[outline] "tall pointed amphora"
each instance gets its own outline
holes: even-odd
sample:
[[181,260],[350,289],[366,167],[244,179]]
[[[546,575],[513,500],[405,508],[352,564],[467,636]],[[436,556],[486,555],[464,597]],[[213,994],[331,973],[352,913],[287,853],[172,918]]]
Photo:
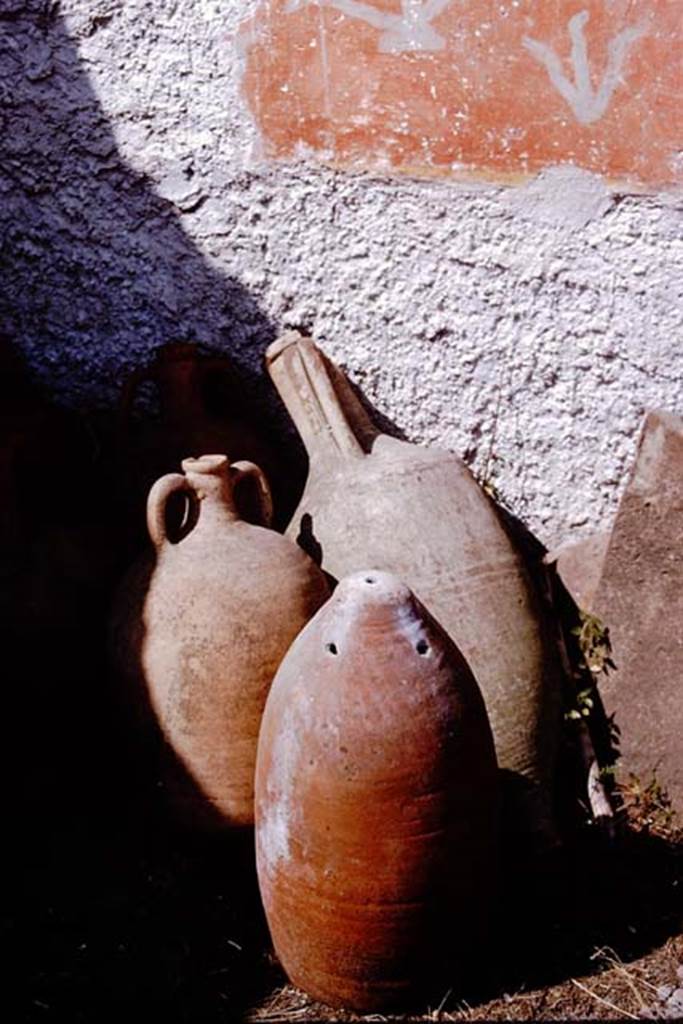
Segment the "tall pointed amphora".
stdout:
[[292,331],[271,346],[265,358],[272,378],[307,447],[310,467],[306,488],[287,532],[336,579],[369,565],[394,573],[406,582],[462,651],[483,693],[494,736],[499,767],[505,772],[508,833],[540,849],[555,842],[551,795],[560,721],[560,681],[556,650],[525,564],[502,526],[496,510],[460,458],[448,451],[417,446],[385,435],[372,424],[343,373],[309,340]]
[[[287,648],[329,594],[325,576],[300,548],[274,531],[240,520],[232,495],[234,485],[246,474],[255,478],[262,500],[264,522],[270,520],[271,502],[267,483],[259,467],[245,461],[231,465],[223,454],[183,460],[183,474],[166,474],[151,489],[148,502],[148,525],[155,556],[139,562],[124,581],[115,603],[110,639],[121,683],[138,704],[146,705],[162,736],[162,779],[179,822],[202,828],[253,824],[253,784],[257,738],[263,708],[272,679]],[[170,502],[178,493],[186,498],[185,522],[181,529],[171,529]]]
[[290,979],[319,1000],[364,1011],[403,1006],[459,981],[483,952],[496,885],[498,779],[493,742],[481,694],[467,664],[448,637],[404,584],[391,574],[373,571],[348,576],[296,640],[280,666],[268,698],[259,739],[256,778],[256,841],[259,884],[275,948]]

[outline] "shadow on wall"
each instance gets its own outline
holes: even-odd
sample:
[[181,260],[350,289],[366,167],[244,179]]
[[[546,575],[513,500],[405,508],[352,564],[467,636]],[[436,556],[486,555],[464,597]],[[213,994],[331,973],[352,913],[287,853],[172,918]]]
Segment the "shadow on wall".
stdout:
[[[113,401],[121,390],[120,366],[145,362],[156,347],[173,339],[197,341],[237,356],[247,385],[261,398],[264,386],[247,362],[273,338],[275,328],[241,284],[214,271],[183,230],[176,206],[155,194],[154,183],[121,160],[113,131],[100,105],[54,0],[0,0],[0,87],[4,109],[0,150],[0,246],[3,254],[0,284],[0,332],[18,343],[51,391],[82,407]],[[91,17],[92,32],[98,29],[97,7]]]

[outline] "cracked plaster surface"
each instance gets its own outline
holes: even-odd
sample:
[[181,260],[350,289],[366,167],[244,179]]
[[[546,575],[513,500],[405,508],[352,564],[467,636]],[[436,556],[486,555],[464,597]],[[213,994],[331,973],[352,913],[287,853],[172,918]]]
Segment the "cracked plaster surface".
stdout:
[[81,405],[114,403],[124,375],[167,339],[193,338],[232,353],[251,375],[259,374],[263,347],[284,326],[304,327],[344,367],[378,409],[415,441],[444,445],[461,454],[548,546],[610,523],[645,409],[659,406],[683,414],[683,237],[680,196],[611,194],[600,182],[573,168],[553,169],[521,189],[352,175],[312,164],[266,165],[259,157],[258,139],[240,95],[240,55],[235,43],[238,25],[255,6],[236,0],[64,0],[59,7],[43,0],[0,0],[0,244],[1,248],[0,330],[20,344],[36,373],[63,401]]

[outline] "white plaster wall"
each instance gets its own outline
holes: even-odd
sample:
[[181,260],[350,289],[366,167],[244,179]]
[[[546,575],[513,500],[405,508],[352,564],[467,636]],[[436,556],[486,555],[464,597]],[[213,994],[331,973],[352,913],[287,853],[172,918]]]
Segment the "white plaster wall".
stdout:
[[168,338],[193,337],[231,352],[246,366],[258,372],[264,344],[283,326],[304,326],[340,362],[378,408],[416,441],[448,445],[497,488],[508,504],[548,545],[610,521],[644,410],[658,405],[683,414],[683,243],[681,197],[613,194],[590,176],[563,167],[522,189],[356,176],[311,165],[269,166],[261,160],[256,134],[240,96],[236,27],[256,6],[243,0],[81,0],[0,0],[0,95],[3,99],[0,172],[0,330],[19,341],[35,369],[64,400],[82,404],[113,402],[124,373]]

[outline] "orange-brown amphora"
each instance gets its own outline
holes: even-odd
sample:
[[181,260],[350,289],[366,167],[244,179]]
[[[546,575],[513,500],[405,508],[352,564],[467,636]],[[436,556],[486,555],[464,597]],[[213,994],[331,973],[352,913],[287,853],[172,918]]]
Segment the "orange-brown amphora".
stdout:
[[[261,496],[263,521],[269,523],[272,505],[266,479],[258,466],[245,461],[231,465],[224,454],[183,460],[183,474],[169,474],[158,480],[149,493],[147,520],[155,557],[138,562],[125,581],[116,600],[110,639],[121,682],[139,704],[147,705],[163,735],[162,776],[178,821],[197,827],[239,826],[253,824],[253,783],[258,731],[268,690],[279,664],[292,641],[328,595],[327,580],[311,559],[291,541],[272,530],[241,521],[233,499],[234,483],[247,474],[255,479]],[[169,529],[168,505],[177,494],[187,497],[185,523],[179,531]]]
[[522,559],[500,522],[495,508],[460,458],[448,451],[417,446],[383,434],[371,422],[342,372],[309,340],[292,331],[268,348],[268,370],[307,447],[310,468],[305,490],[287,532],[320,561],[324,570],[337,579],[371,564],[404,580],[462,651],[483,693],[495,740],[498,763],[505,772],[512,830],[540,848],[555,843],[552,804],[555,759],[560,727],[560,681],[557,654],[542,606]]
[[275,948],[291,981],[325,1003],[367,1011],[405,1005],[426,992],[446,971],[451,985],[483,950],[496,886],[498,779],[493,742],[481,694],[463,656],[408,588],[392,575],[372,570],[347,577],[293,644],[278,670],[267,701],[259,740],[256,779],[256,837],[259,884]]

